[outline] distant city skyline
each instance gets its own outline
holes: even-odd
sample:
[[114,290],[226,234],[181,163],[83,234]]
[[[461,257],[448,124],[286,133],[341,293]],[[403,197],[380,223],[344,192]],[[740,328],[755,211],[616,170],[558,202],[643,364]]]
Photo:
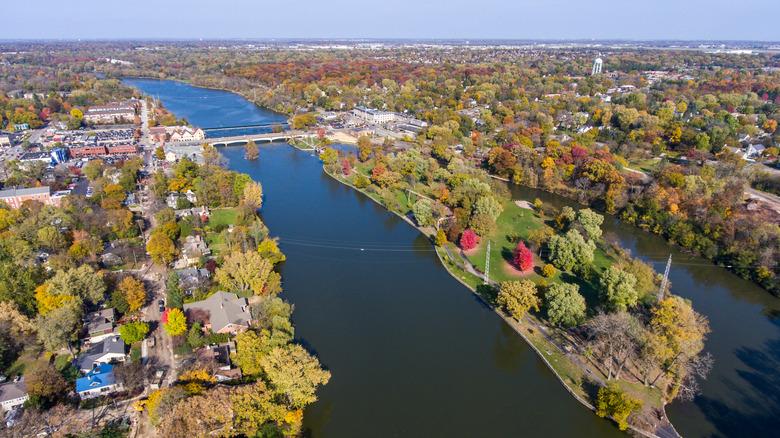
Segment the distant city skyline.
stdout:
[[78,0],[65,4],[49,0],[40,0],[32,3],[14,2],[3,7],[3,25],[0,29],[0,39],[231,39],[358,38],[381,39],[406,38],[417,39],[487,39],[706,40],[720,41],[731,40],[780,41],[780,29],[761,17],[778,6],[772,0],[747,0],[735,5],[724,0],[713,0],[706,2],[659,0],[653,2],[602,0],[588,2],[569,0],[532,1],[524,0],[483,1],[479,2],[433,0],[425,1],[397,0],[386,5],[350,0],[323,2],[301,0],[297,2],[251,3],[239,0],[177,2],[140,0],[130,3],[108,1]]

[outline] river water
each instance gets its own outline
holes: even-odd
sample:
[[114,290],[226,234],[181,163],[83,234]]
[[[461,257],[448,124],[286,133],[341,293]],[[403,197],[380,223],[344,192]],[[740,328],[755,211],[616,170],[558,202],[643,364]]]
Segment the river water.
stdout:
[[[284,298],[295,304],[296,339],[310,349],[333,374],[330,383],[318,391],[319,401],[307,408],[303,422],[309,434],[316,437],[413,436],[475,437],[480,436],[573,437],[625,436],[607,421],[600,419],[574,400],[520,337],[445,272],[428,242],[416,230],[369,199],[325,175],[313,154],[293,149],[284,143],[261,146],[259,161],[245,162],[242,147],[222,148],[232,170],[246,173],[263,184],[265,199],[261,215],[273,233],[281,238],[281,248],[288,258],[281,268],[284,280]],[[780,301],[760,288],[700,258],[688,257],[660,238],[607,217],[603,231],[614,232],[635,255],[653,263],[660,272],[670,252],[675,260],[670,275],[673,292],[691,300],[695,308],[709,318],[712,331],[705,347],[717,360],[711,375],[702,385],[703,393],[694,403],[674,403],[666,408],[671,420],[683,437],[777,436],[780,421],[775,414],[780,406]],[[252,105],[240,96],[227,92],[201,89],[170,81],[124,80],[163,100],[167,109],[199,126],[232,126],[278,122],[283,117]],[[533,189],[513,187],[514,197],[532,200],[538,198],[558,206],[572,205],[568,200]]]

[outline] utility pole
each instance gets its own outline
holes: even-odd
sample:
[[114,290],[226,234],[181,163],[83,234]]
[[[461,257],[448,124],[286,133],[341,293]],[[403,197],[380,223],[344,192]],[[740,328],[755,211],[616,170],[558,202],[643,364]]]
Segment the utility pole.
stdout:
[[658,296],[659,302],[664,296],[668,280],[668,276],[669,276],[672,259],[672,255],[670,254],[665,270],[665,271],[660,288],[658,292]]
[[486,254],[485,271],[484,284],[489,284],[489,273],[490,257],[491,243],[492,242],[488,241],[487,251]]

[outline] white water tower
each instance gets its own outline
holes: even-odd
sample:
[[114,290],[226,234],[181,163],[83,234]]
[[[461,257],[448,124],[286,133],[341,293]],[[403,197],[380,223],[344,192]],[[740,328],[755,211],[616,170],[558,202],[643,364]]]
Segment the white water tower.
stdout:
[[599,57],[595,59],[592,69],[592,75],[598,74],[602,72],[603,60]]

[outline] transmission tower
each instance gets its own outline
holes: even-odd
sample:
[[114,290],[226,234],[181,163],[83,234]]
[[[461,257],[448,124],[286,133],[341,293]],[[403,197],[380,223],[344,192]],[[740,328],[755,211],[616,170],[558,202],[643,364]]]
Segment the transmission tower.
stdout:
[[658,298],[659,300],[663,299],[665,292],[668,280],[668,276],[669,276],[672,258],[672,255],[670,254],[665,270],[665,271],[660,288],[658,294]]
[[491,249],[490,241],[488,241],[487,251],[486,256],[485,271],[484,284],[488,285],[489,281],[489,274],[490,254],[490,247]]

